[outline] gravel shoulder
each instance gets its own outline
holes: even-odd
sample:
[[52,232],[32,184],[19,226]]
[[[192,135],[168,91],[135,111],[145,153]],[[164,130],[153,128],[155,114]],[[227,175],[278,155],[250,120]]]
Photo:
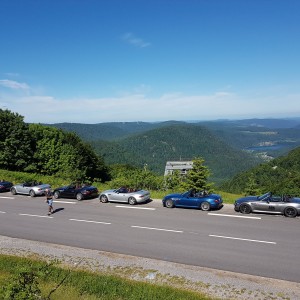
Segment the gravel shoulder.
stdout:
[[80,248],[71,247],[67,246],[0,236],[0,253],[25,257],[34,257],[48,261],[57,260],[65,267],[89,270],[95,272],[100,272],[113,274],[135,280],[149,282],[159,284],[166,284],[178,287],[202,292],[211,296],[223,299],[288,299],[293,300],[300,299],[300,283],[286,281],[255,276],[212,269],[193,266],[145,258]]

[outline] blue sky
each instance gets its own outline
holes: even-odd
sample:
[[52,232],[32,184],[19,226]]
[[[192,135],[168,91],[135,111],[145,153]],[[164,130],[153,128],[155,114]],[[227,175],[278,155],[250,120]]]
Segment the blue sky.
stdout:
[[128,121],[202,120],[278,117],[300,117],[300,1],[296,0],[0,0],[0,107],[21,114],[26,122],[55,123],[60,122],[93,123]]

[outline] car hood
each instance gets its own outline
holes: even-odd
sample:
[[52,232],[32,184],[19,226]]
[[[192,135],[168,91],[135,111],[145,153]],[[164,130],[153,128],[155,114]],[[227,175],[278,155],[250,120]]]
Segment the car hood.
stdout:
[[258,200],[257,197],[258,196],[245,196],[247,197],[243,197],[236,200],[236,203],[249,202],[253,202]]
[[105,193],[103,194],[107,193],[111,193],[116,191],[116,189],[109,189],[111,190],[106,190],[101,193]]

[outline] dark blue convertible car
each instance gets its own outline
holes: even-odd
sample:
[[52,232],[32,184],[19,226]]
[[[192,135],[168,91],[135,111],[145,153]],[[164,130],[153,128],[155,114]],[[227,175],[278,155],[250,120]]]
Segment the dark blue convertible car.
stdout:
[[0,192],[6,192],[11,190],[9,189],[13,186],[12,182],[7,181],[3,180],[0,180]]
[[207,192],[203,190],[199,191],[193,189],[181,194],[170,194],[165,196],[162,201],[164,207],[170,208],[177,207],[196,208],[201,210],[206,211],[213,209],[220,209],[223,205],[222,197],[220,195],[216,194],[207,193]]

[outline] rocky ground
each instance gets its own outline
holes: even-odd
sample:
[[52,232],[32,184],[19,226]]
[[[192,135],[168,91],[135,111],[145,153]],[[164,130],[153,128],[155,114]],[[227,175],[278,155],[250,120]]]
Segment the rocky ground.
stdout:
[[158,260],[92,250],[39,242],[0,236],[0,253],[28,257],[37,257],[46,261],[59,260],[62,265],[69,268],[84,269],[97,272],[110,273],[135,280],[161,284],[166,284],[191,290],[200,291],[205,293],[213,297],[217,297],[221,299],[284,299],[296,300],[300,299],[300,283],[291,282],[218,270],[186,265]]

